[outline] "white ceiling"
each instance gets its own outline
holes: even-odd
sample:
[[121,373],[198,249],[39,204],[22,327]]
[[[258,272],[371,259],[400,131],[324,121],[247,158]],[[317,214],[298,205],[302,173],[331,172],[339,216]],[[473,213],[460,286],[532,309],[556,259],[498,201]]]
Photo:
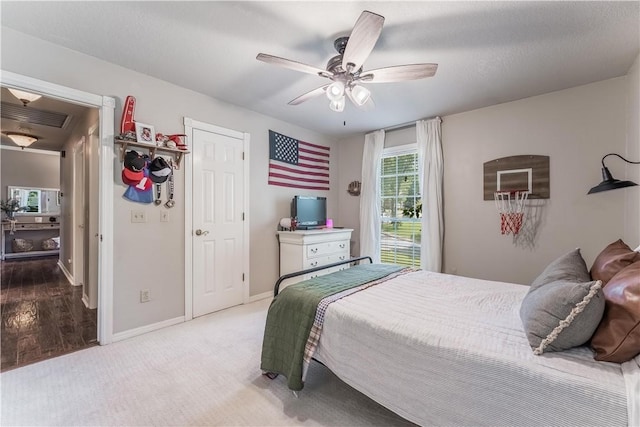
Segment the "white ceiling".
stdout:
[[[1,25],[179,85],[227,102],[323,133],[338,136],[387,127],[437,115],[446,115],[545,93],[626,74],[640,50],[640,2],[426,2],[266,2],[19,2],[1,1]],[[434,62],[440,65],[434,77],[417,81],[369,85],[376,105],[374,111],[362,112],[348,103],[344,113],[331,112],[326,97],[318,97],[297,106],[288,106],[287,102],[326,83],[325,79],[259,62],[254,57],[262,52],[325,68],[327,60],[336,54],[333,45],[334,38],[349,34],[362,10],[370,10],[387,18],[380,39],[364,66],[364,70],[408,63]]]

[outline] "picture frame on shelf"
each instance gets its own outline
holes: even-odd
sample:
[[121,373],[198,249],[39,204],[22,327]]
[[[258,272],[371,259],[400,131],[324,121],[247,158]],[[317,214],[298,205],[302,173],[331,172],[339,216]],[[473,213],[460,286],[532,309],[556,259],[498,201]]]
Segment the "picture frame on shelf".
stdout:
[[140,143],[152,145],[156,146],[155,137],[155,129],[153,125],[151,125],[139,122],[136,122],[135,125],[137,142]]

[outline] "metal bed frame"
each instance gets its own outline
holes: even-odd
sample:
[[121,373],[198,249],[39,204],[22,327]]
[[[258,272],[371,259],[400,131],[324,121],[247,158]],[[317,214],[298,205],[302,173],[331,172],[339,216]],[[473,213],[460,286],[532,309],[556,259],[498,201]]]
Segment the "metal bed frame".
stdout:
[[279,277],[274,286],[274,298],[278,295],[280,286],[283,281],[290,278],[334,267],[346,264],[358,262],[362,260],[368,259],[370,264],[374,263],[373,262],[371,256],[361,256],[363,257],[351,258],[351,259],[338,262],[321,266],[283,275]]

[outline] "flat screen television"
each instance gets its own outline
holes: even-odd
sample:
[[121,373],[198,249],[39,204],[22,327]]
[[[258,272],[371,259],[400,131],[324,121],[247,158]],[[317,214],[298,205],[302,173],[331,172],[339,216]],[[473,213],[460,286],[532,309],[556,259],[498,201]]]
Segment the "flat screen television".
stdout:
[[297,218],[297,229],[308,229],[321,228],[326,225],[327,212],[326,207],[326,197],[302,196],[295,196],[292,201],[291,206],[291,216]]

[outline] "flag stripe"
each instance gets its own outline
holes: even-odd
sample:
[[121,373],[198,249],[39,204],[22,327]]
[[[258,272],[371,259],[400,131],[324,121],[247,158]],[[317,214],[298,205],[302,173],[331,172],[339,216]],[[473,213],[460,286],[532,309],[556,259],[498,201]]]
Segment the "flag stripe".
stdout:
[[271,185],[275,185],[280,186],[294,188],[306,189],[315,190],[329,190],[329,187],[309,186],[302,185],[295,183],[286,183],[271,181],[267,182]]
[[[317,179],[307,178],[296,178],[296,181],[311,183],[314,183],[329,184],[328,180]],[[288,180],[289,176],[281,174],[275,173],[269,173],[269,177],[272,178],[284,178]]]
[[301,174],[304,174],[312,172],[323,173],[329,174],[329,168],[325,166],[309,165],[292,165],[288,163],[284,162],[280,162],[273,160],[270,161],[270,166],[274,165],[278,165],[280,166],[289,168],[294,170]]
[[268,183],[272,185],[277,185],[295,188],[329,190],[330,176],[330,148],[297,140],[273,131],[269,129],[269,160]]
[[299,160],[303,160],[308,161],[325,164],[328,164],[330,160],[326,159],[318,159],[313,157],[309,157],[301,155],[299,155]]
[[324,157],[328,158],[330,155],[330,153],[323,153],[307,149],[303,148],[300,147],[301,143],[299,145],[299,152],[302,152],[317,156]]
[[315,164],[303,163],[299,163],[299,166],[302,167],[316,169],[329,170],[329,167],[323,164]]
[[306,142],[302,141],[299,141],[300,144],[307,145],[314,148],[323,150],[330,151],[330,147],[322,146]]
[[274,162],[273,161],[270,165],[270,169],[275,169],[284,171],[292,173],[304,173],[305,175],[318,176],[329,177],[329,175],[330,174],[321,172],[309,171],[302,172],[298,170],[283,166]]

